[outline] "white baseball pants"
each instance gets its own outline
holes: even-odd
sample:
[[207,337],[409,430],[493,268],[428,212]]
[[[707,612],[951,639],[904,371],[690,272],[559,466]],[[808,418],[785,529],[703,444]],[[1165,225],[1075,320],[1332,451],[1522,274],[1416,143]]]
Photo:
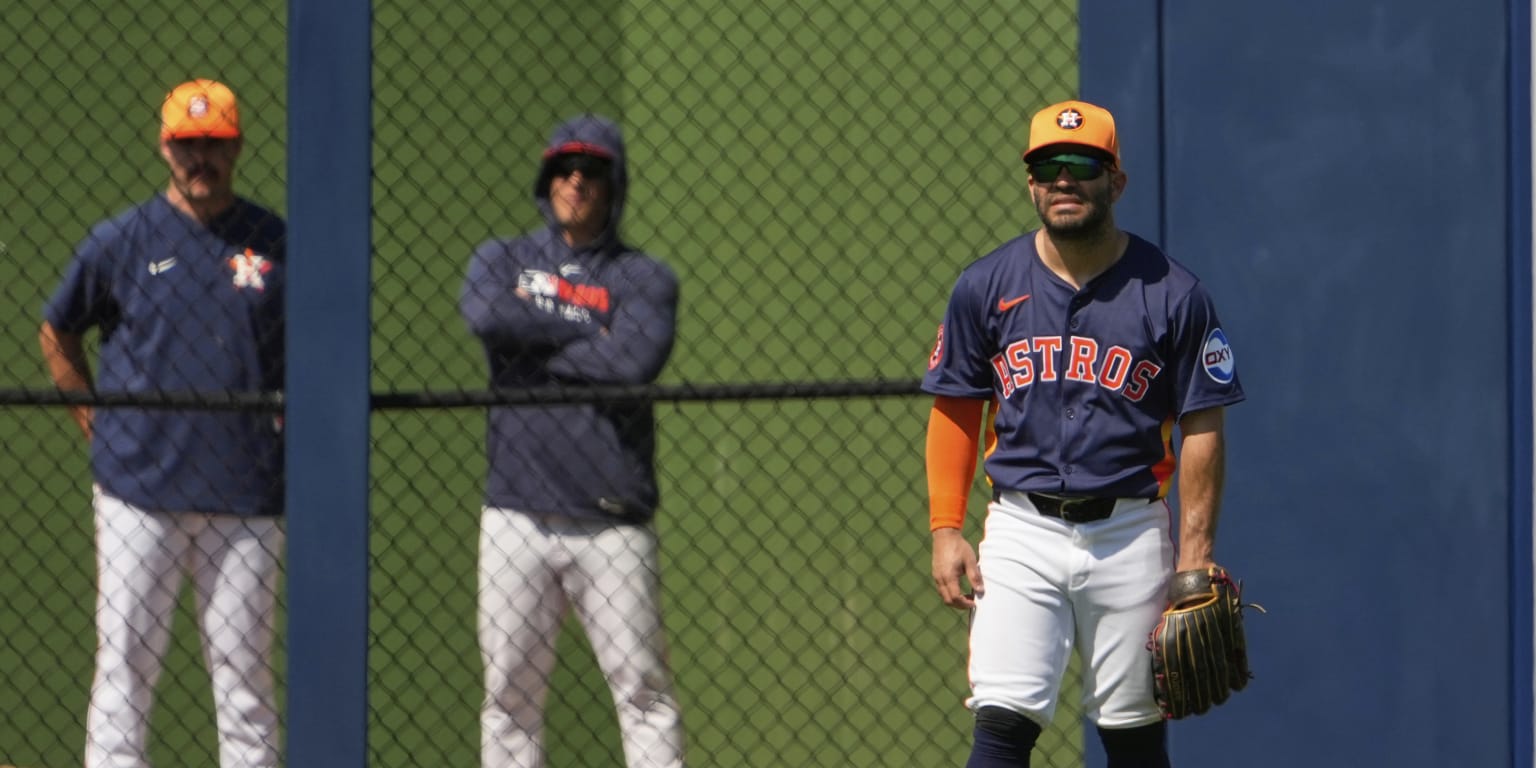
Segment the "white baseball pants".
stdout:
[[183,574],[192,574],[204,657],[211,676],[221,768],[275,768],[279,763],[278,722],[270,654],[274,637],[280,554],[285,538],[279,520],[269,517],[150,512],[99,491],[94,492],[98,578],[96,670],[86,722],[85,768],[148,768],[147,733],[154,688],[161,672]]
[[989,506],[978,559],[986,591],[977,601],[970,632],[970,709],[996,705],[1027,715],[1043,727],[1050,726],[1071,652],[1076,648],[1082,663],[1084,712],[1093,723],[1106,728],[1130,728],[1161,720],[1154,698],[1147,639],[1161,617],[1176,556],[1170,532],[1170,510],[1165,501],[1120,499],[1109,519],[1075,524],[1039,514],[1024,494],[1006,492]]
[[557,638],[567,611],[574,609],[609,685],[616,706],[628,768],[678,768],[683,765],[683,741],[680,714],[672,688],[659,605],[658,546],[654,525],[619,525],[554,516],[532,515],[501,508],[484,508],[479,551],[478,639],[484,665],[486,694],[481,715],[483,768],[544,768],[544,709],[550,676],[555,668]]

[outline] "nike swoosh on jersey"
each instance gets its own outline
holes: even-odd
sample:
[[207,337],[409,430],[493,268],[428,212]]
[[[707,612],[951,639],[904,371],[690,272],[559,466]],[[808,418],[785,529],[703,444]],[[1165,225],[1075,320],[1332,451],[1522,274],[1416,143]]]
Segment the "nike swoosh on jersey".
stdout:
[[997,306],[999,312],[1006,312],[1030,298],[1032,294],[1026,294],[1012,299],[999,299]]
[[166,272],[173,268],[176,264],[175,257],[167,259],[149,263],[148,268],[149,275],[157,275]]

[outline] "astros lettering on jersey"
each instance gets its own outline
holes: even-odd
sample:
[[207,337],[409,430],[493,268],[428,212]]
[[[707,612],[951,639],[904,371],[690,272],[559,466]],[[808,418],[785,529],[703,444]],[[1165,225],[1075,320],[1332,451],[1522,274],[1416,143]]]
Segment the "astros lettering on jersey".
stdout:
[[1043,267],[1030,233],[1009,242],[967,267],[956,282],[922,387],[935,395],[995,400],[996,409],[987,440],[986,474],[995,488],[1096,497],[1159,498],[1167,495],[1175,466],[1171,435],[1179,414],[1243,400],[1231,350],[1210,299],[1197,278],[1150,243],[1132,234],[1124,258],[1079,291]]

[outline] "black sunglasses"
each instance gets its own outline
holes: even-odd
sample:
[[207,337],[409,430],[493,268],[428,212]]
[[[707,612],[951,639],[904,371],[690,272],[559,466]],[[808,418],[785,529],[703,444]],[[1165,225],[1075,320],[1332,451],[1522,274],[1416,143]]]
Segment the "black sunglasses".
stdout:
[[579,170],[584,178],[591,180],[605,181],[610,178],[613,163],[607,159],[584,153],[566,153],[554,157],[550,162],[551,173],[553,177],[563,178],[568,177]]
[[1105,162],[1096,158],[1082,155],[1066,154],[1052,157],[1028,164],[1028,172],[1033,182],[1045,184],[1054,183],[1065,169],[1073,180],[1088,181],[1099,178],[1105,171],[1107,166]]

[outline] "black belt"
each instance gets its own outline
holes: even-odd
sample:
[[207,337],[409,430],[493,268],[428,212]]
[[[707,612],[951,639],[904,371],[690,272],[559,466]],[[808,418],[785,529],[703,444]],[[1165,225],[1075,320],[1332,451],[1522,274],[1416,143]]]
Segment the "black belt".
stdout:
[[[1026,495],[1040,514],[1072,523],[1087,523],[1106,519],[1111,516],[1118,499],[1113,497],[1061,497],[1026,491]],[[993,499],[995,500],[1001,492],[996,492]]]

